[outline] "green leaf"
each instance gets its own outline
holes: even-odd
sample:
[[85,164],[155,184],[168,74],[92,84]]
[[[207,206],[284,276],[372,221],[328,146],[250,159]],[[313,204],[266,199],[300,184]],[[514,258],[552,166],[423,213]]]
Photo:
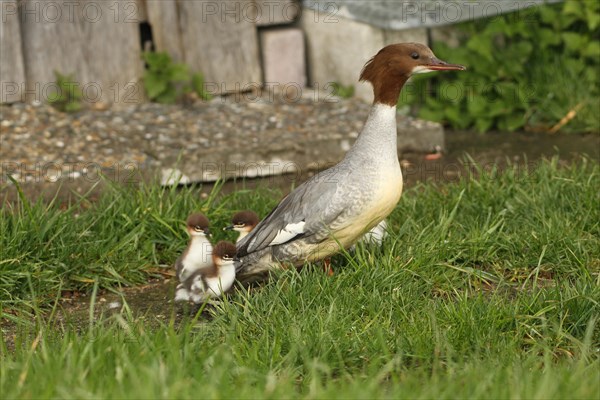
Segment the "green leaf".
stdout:
[[576,22],[579,21],[578,17],[577,17],[573,15],[567,15],[561,14],[559,21],[558,28],[563,31],[567,30],[572,25]]
[[458,108],[456,107],[450,107],[446,109],[446,113],[445,114],[449,121],[454,124],[458,125],[461,121],[461,114]]
[[586,56],[596,60],[597,64],[598,63],[598,59],[600,56],[600,42],[596,41],[591,41],[582,52],[584,56]]
[[467,109],[470,114],[476,116],[485,115],[489,112],[487,110],[488,106],[488,103],[485,97],[478,95],[474,95],[467,103]]
[[511,132],[512,132],[524,126],[525,121],[524,120],[523,115],[517,114],[512,114],[503,119],[502,124],[504,128],[505,129]]
[[485,29],[486,33],[495,35],[496,34],[502,34],[506,33],[509,29],[509,27],[505,19],[505,18],[500,17],[496,17],[491,20],[487,25]]
[[555,23],[558,17],[558,12],[552,7],[547,5],[543,5],[538,8],[541,17],[541,21],[547,24],[551,24],[551,25]]
[[157,102],[163,104],[174,104],[177,98],[177,94],[175,90],[171,89],[172,90],[167,90],[161,93],[156,99]]
[[584,79],[586,79],[589,83],[590,81],[590,92],[595,93],[599,92],[598,91],[598,86],[597,84],[599,75],[599,71],[598,66],[593,66],[595,67],[586,67],[583,73]]
[[204,76],[200,73],[195,73],[192,77],[192,86],[197,95],[202,99],[206,101],[210,100],[213,97],[210,93],[205,90],[204,81]]
[[564,2],[564,6],[562,12],[566,15],[573,15],[579,17],[583,17],[585,12],[583,8],[583,4],[578,1],[568,0]]
[[590,31],[593,31],[597,29],[600,24],[600,14],[596,11],[594,12],[588,12],[586,15],[587,24]]
[[518,96],[520,103],[524,105],[527,109],[527,105],[536,103],[536,99],[539,95],[537,88],[533,84],[529,82],[525,82],[525,83],[518,86],[517,91]]
[[52,91],[52,92],[48,94],[47,99],[49,103],[55,103],[59,101],[63,101],[65,100],[62,95],[62,91]]
[[68,102],[65,106],[65,111],[68,112],[75,112],[81,110],[82,107],[80,103],[76,102]]
[[559,35],[557,35],[555,31],[551,29],[541,27],[537,32],[539,40],[539,46],[543,48],[547,46],[554,45],[558,45],[561,43],[561,39]]
[[498,99],[494,101],[489,103],[489,117],[494,117],[503,115],[507,112],[507,108],[503,100],[502,99]]
[[490,42],[489,38],[483,35],[479,35],[471,38],[467,43],[467,48],[473,51],[482,56],[487,60],[491,62],[495,59],[492,52],[493,47]]
[[493,122],[493,118],[478,118],[475,122],[475,128],[481,133],[487,132],[492,126]]
[[581,73],[585,68],[585,63],[581,62],[582,61],[578,58],[570,58],[565,57],[561,61],[563,68],[570,72],[571,76],[575,76]]
[[442,122],[443,120],[444,115],[443,111],[439,110],[434,110],[427,108],[421,108],[419,111],[419,117],[422,119],[437,122]]
[[186,65],[182,64],[174,64],[171,70],[170,79],[171,81],[182,82],[188,81],[190,79],[189,74],[188,68]]
[[148,73],[143,77],[144,87],[148,97],[152,100],[156,99],[157,97],[167,89],[167,82],[156,75]]
[[144,60],[148,65],[149,70],[154,71],[163,71],[168,68],[171,63],[170,57],[167,53],[161,52],[157,53],[151,52],[144,52],[143,55]]

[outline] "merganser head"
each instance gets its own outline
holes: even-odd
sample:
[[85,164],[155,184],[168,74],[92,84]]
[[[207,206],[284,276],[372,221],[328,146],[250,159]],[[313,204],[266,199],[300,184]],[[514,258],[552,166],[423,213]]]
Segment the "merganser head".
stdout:
[[209,225],[209,221],[207,217],[201,213],[195,213],[190,215],[187,219],[186,223],[187,229],[188,234],[192,237],[205,236],[210,237]]
[[233,261],[236,253],[236,247],[233,243],[226,241],[221,241],[216,244],[213,250],[212,256],[214,265],[218,267],[222,267],[226,265],[233,265]]
[[360,75],[360,81],[369,81],[373,86],[375,97],[375,103],[381,103],[391,105],[396,105],[401,88],[411,75],[441,70],[466,70],[464,66],[456,64],[450,64],[435,57],[431,49],[424,45],[417,43],[400,43],[386,46],[366,63]]
[[248,233],[254,229],[259,222],[259,218],[257,214],[250,210],[246,210],[237,213],[233,216],[231,222],[233,224],[222,229],[227,230],[234,230],[241,233]]

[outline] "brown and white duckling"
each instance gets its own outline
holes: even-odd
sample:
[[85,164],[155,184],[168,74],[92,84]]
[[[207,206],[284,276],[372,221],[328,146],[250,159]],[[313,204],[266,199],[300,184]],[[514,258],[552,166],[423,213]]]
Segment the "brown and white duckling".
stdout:
[[201,213],[194,213],[189,216],[186,221],[186,230],[190,237],[188,245],[184,252],[177,260],[175,264],[176,274],[180,282],[183,282],[198,270],[211,267],[213,263],[211,255],[213,251],[212,245],[209,240],[210,235],[209,226],[209,221],[207,217]]
[[221,241],[214,247],[212,255],[212,264],[210,268],[203,268],[198,270],[183,282],[178,285],[175,298],[175,301],[186,301],[190,300],[197,304],[201,303],[212,298],[217,298],[230,289],[235,281],[235,268],[233,260],[236,252],[236,247],[232,242]]
[[257,214],[250,210],[246,210],[234,214],[231,221],[233,224],[222,229],[227,230],[233,230],[239,232],[239,235],[236,241],[236,243],[248,235],[256,226],[259,222],[259,218]]

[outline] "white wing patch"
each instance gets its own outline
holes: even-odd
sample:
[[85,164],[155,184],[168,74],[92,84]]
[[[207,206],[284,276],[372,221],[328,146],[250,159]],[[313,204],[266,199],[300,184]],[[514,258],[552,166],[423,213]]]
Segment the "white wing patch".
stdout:
[[304,229],[305,221],[300,221],[302,222],[288,224],[284,228],[279,231],[275,237],[268,245],[271,246],[282,244],[287,242],[296,236],[304,233]]

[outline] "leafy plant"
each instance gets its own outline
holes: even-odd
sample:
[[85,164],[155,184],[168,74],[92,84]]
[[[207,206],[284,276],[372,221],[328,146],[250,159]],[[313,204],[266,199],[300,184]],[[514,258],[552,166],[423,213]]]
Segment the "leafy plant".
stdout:
[[197,93],[200,98],[204,100],[209,100],[212,96],[204,89],[204,79],[203,75],[199,73],[191,74],[187,65],[174,62],[168,53],[164,52],[143,52],[143,58],[147,66],[143,78],[144,88],[149,99],[159,103],[170,104],[174,103],[184,95],[193,91]]
[[350,85],[346,86],[338,82],[333,82],[329,85],[332,89],[332,94],[338,97],[343,98],[345,99],[350,98],[354,95],[355,91],[354,85]]
[[203,100],[207,101],[212,99],[212,95],[205,90],[205,82],[203,74],[199,73],[192,74],[192,87],[195,93]]
[[439,57],[468,67],[467,73],[447,73],[435,79],[432,87],[436,87],[436,91],[419,98],[426,90],[427,83],[420,77],[415,78],[414,90],[405,92],[402,100],[417,106],[419,116],[426,119],[443,122],[457,129],[474,128],[481,132],[496,129],[507,131],[522,129],[537,131],[555,131],[559,129],[582,132],[600,131],[600,115],[597,111],[599,94],[598,75],[600,68],[600,2],[573,0],[560,4],[540,6],[493,18],[461,24],[458,28],[462,34],[462,44],[454,49],[443,43],[435,43],[434,50]]
[[79,111],[82,107],[82,92],[74,77],[74,74],[68,74],[64,75],[55,70],[54,72],[56,79],[56,84],[57,88],[52,92],[49,95],[47,99],[49,103],[62,112],[74,112]]

